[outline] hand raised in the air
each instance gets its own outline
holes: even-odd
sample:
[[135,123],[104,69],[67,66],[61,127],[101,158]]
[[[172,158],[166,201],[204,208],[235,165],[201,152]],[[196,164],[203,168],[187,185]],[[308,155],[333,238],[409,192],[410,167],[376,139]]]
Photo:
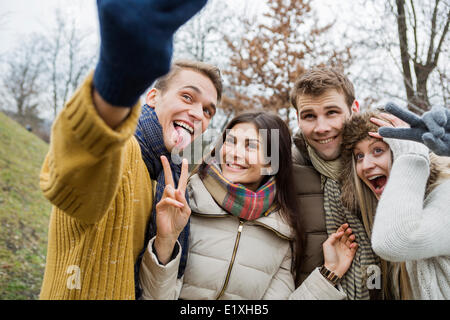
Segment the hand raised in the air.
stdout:
[[173,49],[173,36],[176,30],[203,8],[207,1],[203,0],[97,0],[101,40],[99,64],[95,67],[94,86],[104,100],[113,106],[132,107],[138,100],[141,94],[159,77],[166,74],[169,70]]

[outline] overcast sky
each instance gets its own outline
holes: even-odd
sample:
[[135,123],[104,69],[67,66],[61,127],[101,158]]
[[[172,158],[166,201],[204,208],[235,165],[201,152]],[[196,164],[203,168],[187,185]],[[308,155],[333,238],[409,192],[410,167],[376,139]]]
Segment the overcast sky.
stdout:
[[96,0],[78,0],[74,1],[60,0],[0,0],[0,44],[1,42],[0,52],[4,52],[18,44],[24,35],[34,32],[42,32],[52,27],[55,22],[55,10],[61,7],[63,12],[68,15],[75,17],[77,23],[84,28],[93,30],[97,33],[98,25],[96,7]]
[[[34,32],[42,32],[52,27],[55,22],[55,11],[58,7],[66,14],[74,17],[81,28],[93,30],[93,32],[98,33],[98,24],[96,6],[96,0],[78,0],[74,1],[60,0],[0,0],[0,53],[4,52],[18,44],[24,35]],[[322,0],[316,4],[320,4],[320,15],[323,17],[328,17],[332,18],[336,11],[336,1]],[[235,10],[239,10],[242,5],[242,0],[227,0],[230,7]],[[247,3],[255,4],[253,7],[254,11],[260,10],[265,6],[261,6],[262,0],[243,0]],[[341,15],[342,11],[338,13]]]

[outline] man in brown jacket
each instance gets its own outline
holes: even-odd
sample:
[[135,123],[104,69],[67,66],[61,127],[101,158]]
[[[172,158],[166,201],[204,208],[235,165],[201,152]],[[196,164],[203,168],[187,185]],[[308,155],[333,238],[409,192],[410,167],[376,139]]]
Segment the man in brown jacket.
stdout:
[[301,278],[302,282],[315,268],[323,264],[322,244],[328,238],[325,221],[323,179],[317,168],[318,162],[310,158],[313,152],[316,159],[321,158],[323,163],[331,163],[339,158],[342,139],[341,133],[345,120],[349,118],[352,112],[359,112],[359,105],[355,99],[354,88],[352,84],[344,74],[329,68],[315,68],[307,71],[298,78],[290,95],[291,102],[297,111],[299,130],[294,136],[293,155],[297,201],[300,209],[301,221],[305,235],[304,256]]

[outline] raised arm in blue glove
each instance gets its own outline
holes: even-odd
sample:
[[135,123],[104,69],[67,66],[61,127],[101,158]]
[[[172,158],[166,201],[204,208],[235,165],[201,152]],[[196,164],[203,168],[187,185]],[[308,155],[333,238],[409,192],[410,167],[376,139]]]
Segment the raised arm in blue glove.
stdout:
[[450,156],[450,110],[446,108],[436,106],[426,112],[420,117],[415,114],[392,103],[388,103],[385,107],[385,110],[403,120],[409,124],[411,128],[403,128],[381,127],[378,132],[383,137],[417,141],[423,143],[432,151],[438,155],[443,156]]
[[136,104],[140,96],[156,79],[169,71],[173,48],[173,35],[179,27],[192,17],[206,4],[206,0],[97,0],[100,28],[101,41],[100,58],[94,74],[94,87],[104,101],[113,106],[131,107]]

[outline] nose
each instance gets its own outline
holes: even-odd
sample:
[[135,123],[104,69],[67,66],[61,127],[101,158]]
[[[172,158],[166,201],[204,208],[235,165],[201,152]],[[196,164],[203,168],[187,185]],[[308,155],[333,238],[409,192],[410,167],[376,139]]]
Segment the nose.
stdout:
[[232,146],[228,146],[227,145],[225,154],[226,158],[226,161],[233,162],[235,162],[239,164],[245,164],[245,160],[246,154],[245,145],[239,141]]
[[363,157],[362,164],[362,168],[364,172],[368,172],[369,171],[375,167],[375,163],[371,157],[367,155]]
[[191,106],[188,111],[188,115],[191,121],[193,122],[194,126],[194,135],[197,136],[201,134],[206,130],[207,124],[205,124],[203,114],[203,108],[201,104],[197,103],[197,104]]
[[330,126],[327,120],[320,116],[317,118],[316,125],[314,128],[314,132],[318,134],[321,134],[326,133],[330,131]]
[[202,121],[203,119],[203,108],[202,104],[198,103],[196,103],[189,109],[188,114],[192,117],[194,121]]

